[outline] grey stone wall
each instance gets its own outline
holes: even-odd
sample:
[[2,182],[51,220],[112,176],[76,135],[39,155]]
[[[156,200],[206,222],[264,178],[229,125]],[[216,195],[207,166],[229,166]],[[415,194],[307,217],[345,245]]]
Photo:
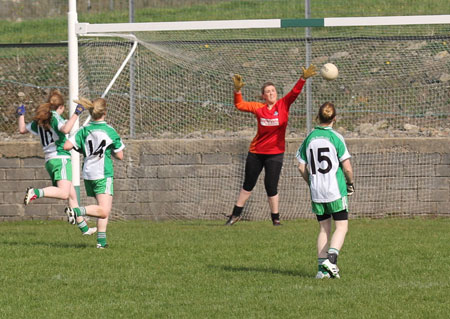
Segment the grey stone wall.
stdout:
[[[242,183],[244,164],[250,139],[216,139],[206,140],[188,139],[184,140],[160,140],[126,141],[125,158],[123,162],[115,161],[113,217],[121,219],[224,219],[231,211]],[[347,139],[355,174],[356,194],[350,198],[350,216],[376,218],[390,216],[450,216],[450,139],[446,138],[372,139]],[[50,181],[44,166],[42,148],[38,142],[0,142],[0,221],[40,219],[64,219],[65,201],[50,199],[40,199],[27,206],[22,205],[26,186],[41,187],[50,186]],[[280,212],[284,219],[311,218],[308,189],[297,171],[295,153],[302,140],[298,139],[288,139],[284,165],[279,187],[280,201]],[[270,215],[261,177],[244,211],[244,218],[251,220],[268,219]],[[92,199],[87,199],[82,188],[82,205],[94,203]]]

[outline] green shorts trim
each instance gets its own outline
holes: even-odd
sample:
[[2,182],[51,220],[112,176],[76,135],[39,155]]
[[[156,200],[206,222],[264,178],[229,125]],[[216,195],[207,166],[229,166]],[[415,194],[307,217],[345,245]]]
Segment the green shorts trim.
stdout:
[[57,181],[61,180],[65,180],[72,181],[72,167],[70,158],[57,158],[48,160],[45,164],[45,167],[52,181],[52,186],[57,186]]
[[98,194],[108,194],[112,196],[113,196],[113,177],[109,177],[105,178],[96,180],[84,180],[84,183],[86,191],[87,196],[91,197],[95,197]]
[[335,201],[327,203],[320,203],[312,202],[312,210],[315,214],[320,215],[327,214],[331,214],[345,210],[349,211],[348,210],[348,205],[347,196],[345,196]]

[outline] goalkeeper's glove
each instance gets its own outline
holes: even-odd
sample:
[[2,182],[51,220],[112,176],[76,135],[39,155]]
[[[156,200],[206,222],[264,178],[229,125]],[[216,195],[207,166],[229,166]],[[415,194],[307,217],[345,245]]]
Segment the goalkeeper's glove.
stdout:
[[242,76],[238,74],[235,74],[233,77],[233,79],[235,91],[240,91],[241,89],[245,84],[243,81]]
[[305,69],[305,67],[302,67],[303,75],[302,73],[302,78],[306,80],[307,79],[317,74],[315,66],[311,64],[308,68],[309,69]]
[[25,114],[26,110],[25,112],[25,106],[22,104],[21,106],[17,107],[16,112],[17,116],[21,116]]
[[349,196],[353,195],[354,191],[355,193],[355,188],[353,183],[347,183],[347,195]]
[[74,113],[79,116],[85,109],[85,108],[80,104],[79,103],[75,109]]

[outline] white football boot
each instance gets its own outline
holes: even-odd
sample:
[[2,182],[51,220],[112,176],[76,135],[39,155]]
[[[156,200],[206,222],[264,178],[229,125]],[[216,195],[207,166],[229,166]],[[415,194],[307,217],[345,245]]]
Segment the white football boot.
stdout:
[[331,276],[331,277],[336,278],[340,278],[339,271],[339,269],[337,265],[330,262],[329,259],[326,259],[322,264],[324,268],[328,271]]

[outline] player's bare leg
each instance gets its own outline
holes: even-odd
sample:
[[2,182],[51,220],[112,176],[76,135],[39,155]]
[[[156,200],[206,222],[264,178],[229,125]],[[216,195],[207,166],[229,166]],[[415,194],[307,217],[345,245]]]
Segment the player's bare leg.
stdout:
[[27,205],[32,201],[38,198],[42,198],[42,197],[59,199],[66,200],[69,198],[70,190],[72,183],[67,180],[57,180],[57,186],[51,186],[40,189],[35,188],[31,187],[27,188],[26,193],[24,200],[24,204]]
[[[85,219],[83,216],[76,216],[76,223],[78,226],[83,235],[90,235],[94,234],[97,230],[97,228],[95,227],[89,228]],[[69,201],[69,207],[74,208],[78,208],[79,204],[78,205],[78,200],[75,188],[74,187],[72,183],[71,185],[68,203]]]
[[97,248],[106,248],[107,246],[106,236],[106,232],[109,216],[112,206],[112,201],[113,197],[108,194],[97,194],[96,197],[98,204],[101,208],[105,217],[97,220],[97,226],[98,230],[97,237]]
[[319,222],[319,233],[317,239],[317,243],[318,265],[318,271],[316,275],[316,279],[324,279],[332,277],[328,272],[323,266],[323,262],[327,259],[327,253],[329,246],[328,244],[330,240],[331,234],[331,226],[332,228],[331,218],[329,218]]
[[323,263],[324,268],[326,268],[332,277],[336,278],[340,278],[339,272],[339,268],[337,266],[337,259],[340,250],[343,245],[348,228],[348,220],[339,220],[335,222],[336,228],[331,239],[330,246],[327,253],[327,259]]
[[236,206],[241,207],[243,207],[248,199],[250,198],[252,192],[250,190],[250,192],[243,189],[241,189],[238,199],[236,203]]
[[320,222],[319,223],[319,232],[317,240],[317,244],[318,258],[327,258],[327,252],[329,247],[328,245],[330,237],[331,231],[331,218],[329,218]]
[[[68,218],[68,222],[72,224],[76,224],[79,218],[83,218],[82,221],[83,223],[85,215],[98,218],[97,224],[97,228],[89,228],[89,235],[94,233],[98,230],[100,233],[99,224],[105,231],[99,236],[104,236],[106,241],[106,226],[108,217],[111,210],[112,204],[112,196],[108,194],[96,194],[98,205],[90,205],[83,207],[77,207],[73,208],[69,207],[66,207],[65,212]],[[104,219],[104,222],[98,222]]]
[[65,180],[60,180],[58,181],[57,182],[57,187],[52,186],[43,188],[44,197],[47,197],[61,199],[65,200],[69,199],[70,195],[70,192],[72,185],[71,181]]
[[330,246],[330,247],[335,248],[339,250],[341,250],[342,246],[343,246],[346,235],[348,231],[348,220],[338,220],[340,221],[335,221],[335,230],[331,239]]

